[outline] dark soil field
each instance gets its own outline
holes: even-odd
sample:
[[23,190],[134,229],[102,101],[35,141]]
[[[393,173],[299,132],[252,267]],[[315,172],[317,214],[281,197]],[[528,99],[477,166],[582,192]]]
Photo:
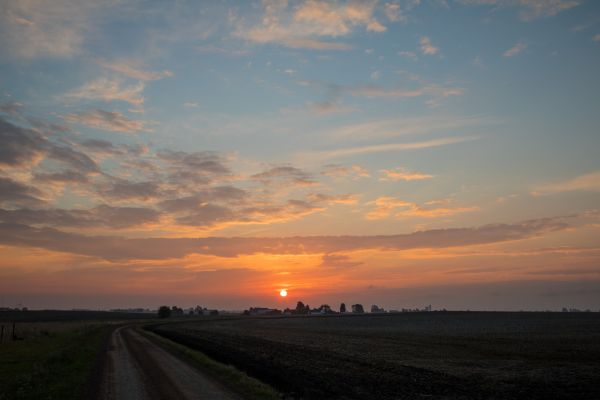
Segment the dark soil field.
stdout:
[[160,325],[151,328],[154,332],[204,353],[217,360],[230,364],[271,385],[291,398],[312,399],[479,399],[600,399],[600,313],[523,313],[431,312],[419,313],[309,317],[220,318]]

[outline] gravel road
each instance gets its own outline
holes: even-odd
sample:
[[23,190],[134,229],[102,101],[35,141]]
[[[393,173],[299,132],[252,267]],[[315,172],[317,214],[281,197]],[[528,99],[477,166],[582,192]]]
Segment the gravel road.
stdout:
[[130,327],[123,327],[115,330],[110,339],[103,380],[98,398],[104,400],[164,400],[221,399],[226,400],[239,398],[185,362],[165,350]]

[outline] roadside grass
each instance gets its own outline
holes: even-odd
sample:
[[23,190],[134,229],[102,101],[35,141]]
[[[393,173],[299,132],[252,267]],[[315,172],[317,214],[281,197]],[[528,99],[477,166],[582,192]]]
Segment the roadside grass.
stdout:
[[252,400],[279,400],[283,398],[283,395],[270,386],[256,379],[251,377],[232,366],[218,362],[210,358],[201,352],[195,350],[170,340],[144,328],[141,333],[150,339],[161,344],[164,347],[182,356],[196,367],[209,375],[226,387],[239,394],[245,399]]
[[94,365],[110,327],[104,324],[72,323],[66,324],[57,323],[44,325],[43,329],[37,329],[29,324],[28,333],[23,340],[0,343],[0,400],[11,400],[32,399],[40,400],[59,399],[64,400],[85,398]]

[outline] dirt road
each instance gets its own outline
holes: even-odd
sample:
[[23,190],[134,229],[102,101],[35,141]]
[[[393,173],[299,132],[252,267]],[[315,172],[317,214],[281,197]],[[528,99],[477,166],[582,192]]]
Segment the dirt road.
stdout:
[[130,327],[117,328],[111,335],[103,381],[98,398],[104,400],[161,400],[222,399],[226,400],[239,398],[186,363],[165,350]]

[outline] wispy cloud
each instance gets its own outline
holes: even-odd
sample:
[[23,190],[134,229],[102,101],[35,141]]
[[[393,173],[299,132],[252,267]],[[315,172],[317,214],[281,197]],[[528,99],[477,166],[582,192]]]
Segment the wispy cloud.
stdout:
[[400,218],[417,217],[428,218],[447,217],[462,213],[476,211],[479,207],[468,207],[452,206],[449,201],[434,201],[428,202],[422,205],[387,196],[382,196],[369,203],[376,207],[365,215],[368,220],[374,220],[383,219],[391,217]]
[[235,36],[259,43],[273,43],[293,48],[307,48],[321,50],[342,50],[352,48],[348,44],[324,40],[323,38],[332,39],[349,35],[355,28],[364,27],[367,31],[382,32],[387,29],[374,17],[376,1],[337,3],[315,0],[308,0],[291,9],[287,6],[287,2],[263,2],[263,14],[260,23],[250,27],[245,26],[245,21],[241,19],[235,21],[237,28]]
[[430,179],[434,177],[434,176],[426,173],[406,170],[405,168],[399,167],[394,169],[384,169],[380,171],[381,175],[379,179],[381,181],[414,181]]
[[321,175],[327,176],[335,179],[348,178],[353,180],[357,180],[363,178],[367,178],[371,176],[367,169],[359,165],[353,165],[349,167],[337,164],[330,164],[323,166],[321,173]]
[[142,63],[139,61],[131,59],[122,59],[109,61],[107,60],[100,59],[96,62],[101,66],[109,70],[126,76],[135,79],[142,81],[151,81],[173,76],[172,72],[168,70],[160,71],[152,71],[144,69]]
[[527,48],[528,46],[527,44],[522,42],[518,42],[512,47],[504,52],[503,55],[505,57],[513,57],[519,54]]
[[531,238],[566,229],[572,225],[566,218],[555,217],[530,220],[512,224],[494,224],[477,227],[426,230],[408,234],[365,236],[304,236],[273,238],[256,237],[250,238],[237,237],[177,238],[150,238],[132,239],[116,236],[90,236],[65,232],[52,228],[38,229],[25,225],[0,223],[0,244],[17,246],[34,246],[51,250],[97,257],[110,260],[157,259],[181,258],[189,254],[209,254],[222,257],[233,257],[243,254],[265,253],[270,254],[294,254],[337,253],[363,249],[404,250],[423,248],[442,248],[493,243]]
[[532,194],[537,195],[545,195],[575,191],[581,191],[600,192],[600,171],[596,171],[581,175],[569,180],[545,184],[534,187]]
[[86,31],[91,27],[94,21],[90,15],[101,6],[101,2],[83,1],[59,0],[49,3],[41,1],[29,1],[9,0],[3,2],[0,14],[0,45],[5,49],[6,53],[19,58],[30,59],[42,57],[69,57],[80,52],[83,44]]
[[490,5],[501,8],[510,7],[516,7],[520,9],[519,16],[523,21],[528,21],[543,17],[548,17],[553,16],[561,12],[578,6],[583,1],[577,0],[459,0],[460,3],[467,5]]
[[421,50],[422,53],[426,55],[435,55],[439,53],[439,48],[433,45],[429,37],[425,36],[422,36],[419,41]]
[[397,53],[401,57],[409,59],[413,61],[416,61],[418,58],[416,53],[411,51],[401,51]]
[[114,112],[97,109],[93,109],[75,113],[71,113],[65,116],[66,121],[82,124],[90,127],[104,130],[117,132],[132,133],[146,130],[143,121],[129,119],[119,112]]
[[402,143],[391,143],[344,148],[326,151],[316,152],[305,154],[308,157],[315,157],[321,159],[329,159],[356,155],[361,154],[368,154],[392,151],[403,151],[423,149],[442,146],[470,141],[479,139],[475,136],[457,136],[455,137],[449,137],[416,142]]
[[122,81],[104,78],[101,78],[85,84],[79,88],[73,90],[65,94],[66,97],[71,98],[90,100],[98,100],[106,102],[119,101],[127,102],[135,106],[141,107],[144,102],[144,98],[142,94],[145,86],[143,82],[128,86],[123,86]]

